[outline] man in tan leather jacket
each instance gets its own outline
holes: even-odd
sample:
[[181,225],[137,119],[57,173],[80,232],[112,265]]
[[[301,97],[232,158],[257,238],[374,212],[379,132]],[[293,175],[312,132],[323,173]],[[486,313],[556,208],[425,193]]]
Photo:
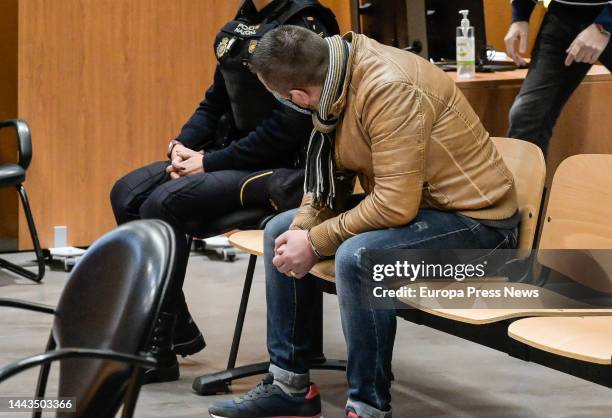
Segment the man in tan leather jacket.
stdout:
[[[268,309],[268,347],[271,358],[270,377],[242,401],[226,401],[210,408],[216,417],[249,418],[273,416],[315,417],[320,413],[320,400],[309,378],[309,350],[312,301],[317,290],[309,271],[321,258],[335,257],[335,276],[344,334],[348,350],[348,391],[347,418],[391,417],[390,392],[392,351],[396,326],[395,312],[391,309],[376,309],[374,301],[363,296],[364,280],[372,278],[364,250],[397,249],[491,249],[516,247],[519,218],[514,180],[482,124],[461,92],[446,74],[422,58],[353,33],[322,39],[298,27],[285,26],[272,31],[261,40],[251,62],[252,69],[276,98],[301,111],[312,111],[315,129],[310,138],[304,201],[299,209],[276,216],[265,230],[265,253]],[[366,193],[362,197],[352,195],[353,178],[358,177]]]

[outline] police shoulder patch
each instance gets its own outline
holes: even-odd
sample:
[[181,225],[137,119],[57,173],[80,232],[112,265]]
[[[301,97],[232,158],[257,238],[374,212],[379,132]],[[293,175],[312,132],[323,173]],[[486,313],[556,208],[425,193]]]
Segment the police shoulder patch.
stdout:
[[258,41],[256,40],[251,40],[249,44],[248,51],[251,54],[253,54],[255,51],[258,44]]
[[224,37],[219,43],[217,46],[216,51],[217,58],[221,58],[225,53],[227,49],[229,39],[228,37]]

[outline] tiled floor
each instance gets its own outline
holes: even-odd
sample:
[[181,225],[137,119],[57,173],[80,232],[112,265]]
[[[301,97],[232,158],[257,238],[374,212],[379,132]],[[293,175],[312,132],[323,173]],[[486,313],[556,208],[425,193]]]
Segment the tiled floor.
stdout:
[[[427,328],[400,321],[394,361],[393,405],[395,418],[422,417],[602,417],[612,417],[612,392],[608,389],[543,367],[518,360],[503,354]],[[186,294],[193,315],[205,333],[208,346],[203,352],[181,361],[181,378],[179,382],[146,386],[141,393],[136,413],[137,417],[207,417],[207,408],[210,403],[223,397],[200,397],[191,392],[192,379],[201,374],[222,369],[226,362],[246,265],[247,257],[242,254],[234,264],[211,260],[199,254],[191,256],[186,283]],[[43,350],[51,319],[44,315],[0,307],[0,366]],[[239,359],[241,363],[267,361],[265,346],[265,309],[263,285],[263,270],[260,263],[257,269]],[[67,279],[67,274],[57,271],[49,271],[41,286],[0,271],[0,297],[22,299],[54,305]],[[324,417],[329,418],[343,418],[346,384],[341,372],[314,372],[313,377],[322,392]],[[327,357],[344,357],[344,347],[335,297],[326,296],[325,338]],[[0,396],[32,396],[37,371],[29,371],[0,385]],[[235,393],[242,393],[258,382],[259,376],[238,382],[234,386]],[[18,254],[9,258],[24,262],[31,258],[31,254]]]

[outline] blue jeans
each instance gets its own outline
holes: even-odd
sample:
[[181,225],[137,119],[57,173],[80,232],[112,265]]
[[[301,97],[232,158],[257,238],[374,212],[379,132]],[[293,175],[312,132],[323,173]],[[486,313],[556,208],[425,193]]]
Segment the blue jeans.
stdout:
[[[476,249],[515,248],[517,244],[517,229],[505,230],[488,227],[473,219],[451,212],[422,209],[411,223],[403,227],[372,231],[356,235],[343,243],[336,252],[335,261],[336,286],[341,315],[341,320],[348,351],[348,404],[354,408],[360,417],[369,418],[390,417],[390,386],[392,378],[391,363],[396,327],[396,311],[389,309],[374,309],[374,300],[364,301],[361,280],[369,275],[363,274],[362,250],[382,249]],[[296,212],[293,210],[280,214],[268,223],[265,232],[265,258],[268,324],[268,348],[275,378],[289,384],[309,382],[309,344],[311,339],[312,303],[317,291],[314,277],[308,275],[302,279],[294,279],[279,272],[272,263],[275,238],[287,230]]]

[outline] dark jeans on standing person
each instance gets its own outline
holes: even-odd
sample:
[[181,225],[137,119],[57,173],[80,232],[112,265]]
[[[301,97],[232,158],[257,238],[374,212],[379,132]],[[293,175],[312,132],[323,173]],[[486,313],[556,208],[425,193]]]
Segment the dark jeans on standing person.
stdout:
[[[517,229],[498,229],[486,226],[475,220],[456,213],[422,209],[411,223],[403,227],[372,231],[356,235],[344,242],[337,251],[335,257],[335,276],[342,326],[348,350],[348,361],[347,374],[349,386],[348,403],[361,418],[385,418],[390,416],[390,386],[392,378],[391,363],[396,327],[396,313],[394,309],[381,309],[376,307],[371,293],[366,292],[369,300],[364,299],[361,286],[370,285],[361,282],[368,276],[362,254],[363,250],[406,249],[498,249],[517,248]],[[317,290],[314,277],[308,275],[302,279],[294,279],[279,272],[272,263],[275,239],[289,228],[296,211],[292,210],[278,215],[269,222],[265,230],[264,247],[268,325],[268,346],[271,362],[270,371],[279,382],[304,388],[309,382],[309,357],[311,336],[312,306]]]
[[[553,3],[543,22],[534,47],[528,74],[510,110],[510,124],[508,136],[529,141],[539,146],[546,155],[555,124],[566,102],[585,77],[592,65],[574,62],[568,68],[564,63],[567,56],[566,51],[579,33],[592,24],[596,14],[596,10],[592,19],[572,16],[571,7],[582,9],[589,8],[576,6],[563,6]],[[600,62],[612,71],[612,41],[600,56]],[[599,97],[603,105],[607,98]]]
[[196,174],[172,180],[165,170],[169,166],[169,161],[160,161],[135,170],[117,181],[111,192],[111,203],[117,223],[121,224],[138,219],[161,219],[172,225],[176,232],[179,241],[176,254],[177,261],[171,287],[168,292],[163,311],[179,314],[179,318],[188,311],[182,291],[188,257],[187,241],[179,238],[189,235],[200,236],[212,220],[230,212],[241,209],[240,196],[240,183],[251,171],[227,170]]

